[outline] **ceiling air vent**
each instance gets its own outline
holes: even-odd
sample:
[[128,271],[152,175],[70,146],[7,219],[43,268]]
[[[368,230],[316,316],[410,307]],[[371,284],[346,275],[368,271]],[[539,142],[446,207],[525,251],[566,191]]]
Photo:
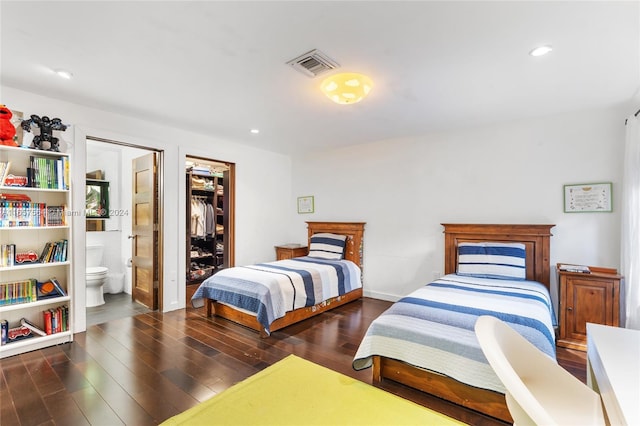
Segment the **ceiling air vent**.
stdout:
[[339,64],[330,58],[325,54],[316,49],[315,49],[287,62],[287,64],[291,66],[295,69],[310,77],[314,77],[325,72],[339,67]]

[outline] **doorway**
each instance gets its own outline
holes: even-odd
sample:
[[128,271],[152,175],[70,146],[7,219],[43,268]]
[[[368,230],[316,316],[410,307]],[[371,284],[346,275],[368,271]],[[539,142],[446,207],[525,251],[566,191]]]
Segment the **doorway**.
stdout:
[[191,306],[190,301],[192,295],[203,281],[220,271],[235,265],[234,246],[235,164],[223,161],[199,157],[187,156],[185,164],[186,204],[186,275],[185,280],[187,309]]
[[156,149],[93,137],[86,137],[86,172],[93,188],[99,187],[106,196],[107,204],[101,204],[99,210],[104,216],[87,218],[86,244],[87,248],[87,268],[91,267],[88,259],[90,250],[95,263],[95,251],[101,251],[100,266],[107,269],[103,287],[104,303],[91,307],[87,305],[87,325],[89,325],[153,310],[161,309],[162,293],[162,199],[162,152]]

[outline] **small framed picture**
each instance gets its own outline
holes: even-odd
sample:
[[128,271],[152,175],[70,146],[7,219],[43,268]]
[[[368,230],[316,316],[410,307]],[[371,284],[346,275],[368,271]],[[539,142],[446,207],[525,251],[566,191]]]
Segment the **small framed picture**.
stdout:
[[297,197],[297,204],[298,212],[299,214],[312,213],[314,212],[314,197],[312,196],[305,196],[301,197]]
[[591,183],[589,184],[580,184],[564,185],[564,213],[585,212],[612,212],[612,183]]

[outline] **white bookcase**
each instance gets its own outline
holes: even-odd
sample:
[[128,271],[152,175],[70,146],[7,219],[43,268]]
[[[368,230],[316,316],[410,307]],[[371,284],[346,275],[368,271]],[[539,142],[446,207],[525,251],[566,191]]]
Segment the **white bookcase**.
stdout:
[[[0,244],[15,244],[16,254],[32,251],[40,255],[47,242],[67,240],[66,261],[54,261],[46,263],[16,263],[12,266],[0,266],[0,283],[14,282],[31,279],[43,282],[55,277],[66,293],[66,296],[44,299],[23,303],[0,305],[0,320],[7,320],[10,328],[18,327],[23,317],[41,329],[45,331],[44,312],[67,306],[67,330],[42,336],[35,336],[11,342],[0,346],[0,358],[6,357],[73,340],[73,307],[72,230],[71,226],[72,200],[70,189],[51,182],[50,186],[55,188],[38,188],[30,187],[0,186],[0,194],[12,195],[19,194],[28,196],[32,203],[43,203],[49,206],[64,206],[63,224],[51,226],[52,221],[32,224],[27,224],[30,215],[36,214],[35,209],[26,212],[27,218],[20,216],[21,221],[8,222],[10,213],[15,218],[15,212],[8,212],[6,208],[7,204],[0,204]],[[6,146],[0,146],[0,162],[10,162],[9,173],[18,176],[27,176],[27,170],[32,165],[31,156],[53,160],[64,159],[68,164],[69,154],[62,153]],[[7,201],[0,198],[0,203]]]

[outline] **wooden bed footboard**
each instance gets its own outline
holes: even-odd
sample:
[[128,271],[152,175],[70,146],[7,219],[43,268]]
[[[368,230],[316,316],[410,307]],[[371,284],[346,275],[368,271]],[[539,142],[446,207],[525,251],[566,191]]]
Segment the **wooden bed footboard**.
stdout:
[[[332,298],[313,306],[301,308],[288,312],[285,316],[274,321],[270,326],[270,331],[272,332],[322,313],[361,298],[363,294],[363,289],[359,288],[343,295]],[[206,303],[206,307],[207,317],[218,316],[238,323],[259,332],[262,338],[270,336],[258,321],[256,316],[240,311],[230,306],[209,299]]]
[[419,390],[467,408],[471,409],[513,424],[513,419],[509,413],[504,394],[488,390],[473,387],[446,376],[415,367],[400,361],[378,356],[373,356],[373,385],[380,385],[385,378]]
[[[317,233],[334,233],[346,236],[344,258],[355,263],[362,271],[363,265],[363,238],[365,222],[307,222],[309,243],[313,235]],[[345,294],[329,299],[310,307],[300,308],[286,313],[284,317],[275,320],[270,326],[270,331],[272,332],[322,313],[363,297],[363,291],[362,287]],[[213,300],[205,300],[207,317],[218,316],[235,322],[259,332],[261,337],[268,337],[268,333],[258,321],[256,316],[237,309],[231,306],[223,304]]]

